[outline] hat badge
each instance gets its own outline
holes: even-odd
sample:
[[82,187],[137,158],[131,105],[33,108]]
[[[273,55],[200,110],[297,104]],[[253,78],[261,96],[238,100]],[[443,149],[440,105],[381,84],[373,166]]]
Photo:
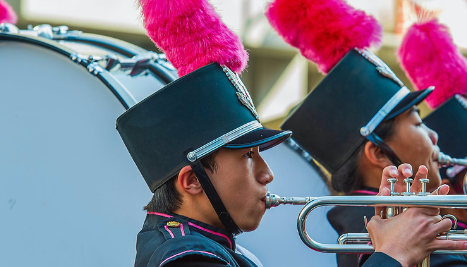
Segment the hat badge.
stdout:
[[402,82],[395,74],[381,59],[371,52],[365,49],[361,49],[355,48],[356,51],[366,59],[370,62],[375,65],[377,70],[381,75],[390,79],[397,83],[399,86],[403,87],[404,85]]
[[246,87],[241,80],[237,73],[234,72],[227,67],[223,65],[223,71],[226,75],[229,80],[234,86],[236,88],[237,92],[236,94],[240,102],[246,107],[247,107],[257,120],[259,121],[259,117],[256,110],[251,97]]

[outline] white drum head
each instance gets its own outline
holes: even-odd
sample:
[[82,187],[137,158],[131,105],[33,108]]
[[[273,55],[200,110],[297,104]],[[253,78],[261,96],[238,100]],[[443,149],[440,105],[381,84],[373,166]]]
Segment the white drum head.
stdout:
[[83,67],[73,62],[67,57],[46,48],[22,42],[0,40],[0,227],[0,266],[130,266],[134,265],[136,235],[141,228],[145,215],[142,208],[151,198],[151,194],[115,129],[116,118],[126,110],[110,89]]

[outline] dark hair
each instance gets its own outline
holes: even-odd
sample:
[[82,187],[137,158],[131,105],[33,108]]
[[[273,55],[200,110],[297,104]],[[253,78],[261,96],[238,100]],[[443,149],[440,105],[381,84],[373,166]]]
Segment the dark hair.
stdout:
[[[364,149],[364,145],[370,141],[365,141],[339,169],[332,174],[331,179],[331,185],[333,190],[338,193],[349,193],[353,191],[358,190],[362,185],[362,178],[359,169],[361,157]],[[374,132],[382,139],[385,141],[387,141],[392,137],[395,132],[395,123],[394,125],[395,118],[383,122],[378,125]]]
[[[155,190],[154,194],[151,200],[143,209],[150,212],[157,212],[166,214],[174,211],[179,208],[182,202],[181,194],[175,189],[175,184],[178,179],[178,173],[161,186]],[[218,152],[218,150],[201,159],[202,165],[210,171],[215,172],[217,168],[215,158]]]

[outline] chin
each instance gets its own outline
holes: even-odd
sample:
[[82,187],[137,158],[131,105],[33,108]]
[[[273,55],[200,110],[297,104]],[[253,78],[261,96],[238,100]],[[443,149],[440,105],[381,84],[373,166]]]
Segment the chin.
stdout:
[[259,225],[259,222],[258,224],[245,226],[240,227],[243,232],[249,232],[253,231],[257,229]]
[[239,228],[244,232],[250,232],[256,230],[258,228],[261,221],[262,217],[257,220],[253,220],[245,222],[242,222],[242,225],[239,225]]
[[427,191],[431,191],[436,189],[437,188],[442,184],[442,180],[440,174],[439,175],[439,170],[438,170],[431,172],[432,174],[431,176],[429,173],[428,177],[430,181],[428,184],[427,189]]

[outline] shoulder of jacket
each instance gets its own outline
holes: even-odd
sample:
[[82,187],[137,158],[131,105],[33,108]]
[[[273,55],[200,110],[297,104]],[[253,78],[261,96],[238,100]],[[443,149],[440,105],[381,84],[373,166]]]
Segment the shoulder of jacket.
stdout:
[[148,266],[163,266],[175,260],[181,260],[190,256],[196,256],[199,258],[205,258],[207,262],[217,262],[232,266],[235,266],[235,260],[231,254],[221,245],[210,239],[201,235],[189,234],[191,235],[178,236],[168,239],[155,250],[149,261]]

